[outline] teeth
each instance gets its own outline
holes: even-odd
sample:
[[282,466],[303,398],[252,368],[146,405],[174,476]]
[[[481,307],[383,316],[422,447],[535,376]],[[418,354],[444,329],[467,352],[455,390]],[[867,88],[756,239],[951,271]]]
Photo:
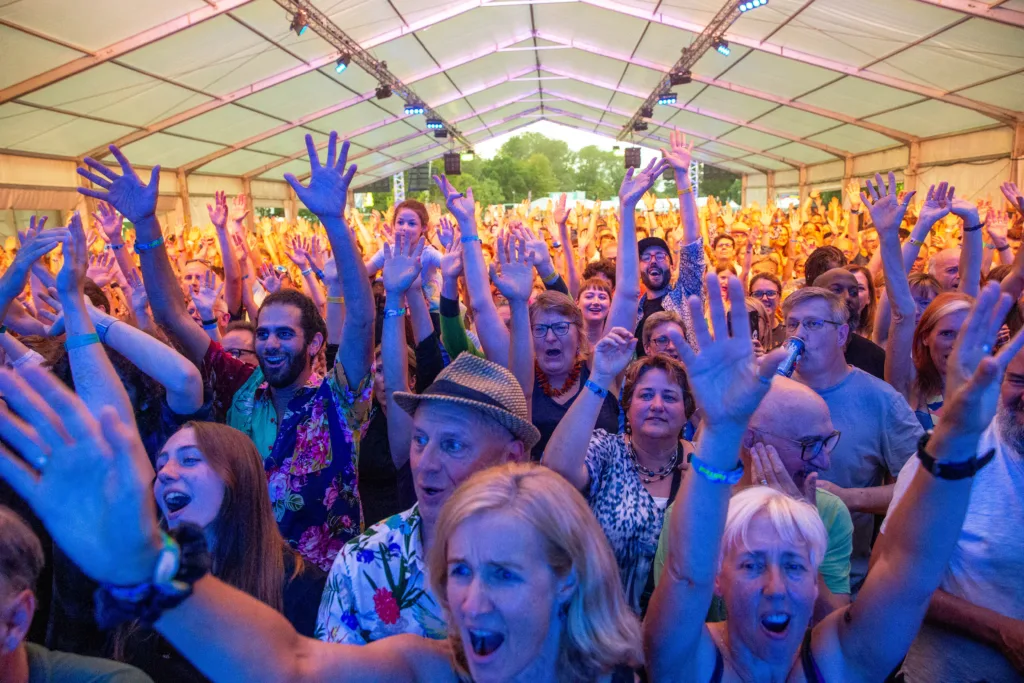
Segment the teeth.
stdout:
[[176,512],[188,505],[191,501],[191,497],[187,494],[180,492],[171,492],[164,495],[164,500],[167,507],[170,512]]
[[505,637],[501,634],[488,631],[483,631],[469,630],[472,649],[478,655],[485,656],[495,652],[503,643]]

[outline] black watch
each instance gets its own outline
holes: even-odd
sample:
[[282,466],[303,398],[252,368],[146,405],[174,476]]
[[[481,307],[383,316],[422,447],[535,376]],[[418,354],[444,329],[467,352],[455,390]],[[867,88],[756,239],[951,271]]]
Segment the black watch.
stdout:
[[973,455],[966,461],[954,462],[940,462],[926,452],[926,447],[931,435],[930,431],[924,434],[919,441],[917,455],[923,468],[937,478],[954,481],[972,477],[993,459],[996,452],[995,448],[990,449],[986,454],[980,457]]

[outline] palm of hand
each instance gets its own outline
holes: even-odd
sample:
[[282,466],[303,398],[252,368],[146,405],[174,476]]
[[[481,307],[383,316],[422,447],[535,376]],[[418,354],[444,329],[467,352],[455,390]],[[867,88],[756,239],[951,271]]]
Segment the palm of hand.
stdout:
[[451,279],[458,276],[462,271],[462,252],[453,250],[441,256],[440,265],[443,277]]
[[684,148],[678,147],[674,147],[671,151],[665,154],[664,157],[674,169],[677,174],[680,173],[684,174],[688,173],[691,160],[691,153]]
[[227,207],[223,204],[214,205],[209,212],[210,219],[214,226],[220,228],[226,226],[227,214]]
[[652,182],[649,176],[642,172],[636,175],[631,179],[624,179],[620,192],[620,202],[635,205],[643,196],[646,193]]
[[460,224],[465,224],[475,219],[475,203],[465,196],[457,196],[447,200],[447,206]]
[[978,213],[978,207],[973,203],[963,199],[955,198],[952,203],[951,212],[955,215],[962,218],[966,216]]
[[420,259],[400,254],[393,256],[385,262],[382,275],[386,290],[407,291],[420,272]]
[[919,221],[931,223],[936,222],[949,214],[951,208],[949,202],[943,198],[938,200],[934,199],[925,201],[922,206],[919,213]]
[[631,345],[620,346],[601,341],[594,347],[594,373],[612,377],[618,376],[626,367],[632,359],[635,347]]
[[693,392],[709,424],[733,423],[746,425],[758,405],[764,388],[757,377],[757,367],[751,341],[744,338],[731,338],[715,342],[703,348],[694,361],[689,363],[686,368]]
[[873,204],[870,208],[870,214],[877,230],[893,230],[898,229],[902,218],[903,210],[900,203],[894,195],[886,195]]
[[112,182],[107,199],[110,204],[133,223],[138,222],[154,214],[156,206],[157,194],[157,188],[143,185],[139,179],[133,175],[123,175]]
[[495,278],[495,284],[503,295],[510,300],[527,300],[532,292],[533,278],[533,269],[531,265],[524,263],[506,263],[501,266],[501,270]]

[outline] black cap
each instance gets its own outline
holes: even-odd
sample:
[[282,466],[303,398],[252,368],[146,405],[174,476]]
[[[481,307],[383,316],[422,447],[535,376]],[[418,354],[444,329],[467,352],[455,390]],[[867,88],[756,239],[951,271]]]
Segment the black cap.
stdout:
[[646,237],[638,242],[638,253],[641,257],[647,248],[656,247],[663,249],[668,255],[671,263],[674,263],[671,250],[669,248],[668,244],[661,238],[651,236],[653,237]]

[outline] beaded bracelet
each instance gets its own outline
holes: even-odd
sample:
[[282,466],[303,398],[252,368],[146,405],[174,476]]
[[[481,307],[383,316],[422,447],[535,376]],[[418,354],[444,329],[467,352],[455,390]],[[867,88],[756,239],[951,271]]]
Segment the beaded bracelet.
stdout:
[[151,250],[160,246],[164,244],[164,240],[163,236],[162,236],[150,242],[140,244],[136,243],[135,247],[135,251],[139,252]]

